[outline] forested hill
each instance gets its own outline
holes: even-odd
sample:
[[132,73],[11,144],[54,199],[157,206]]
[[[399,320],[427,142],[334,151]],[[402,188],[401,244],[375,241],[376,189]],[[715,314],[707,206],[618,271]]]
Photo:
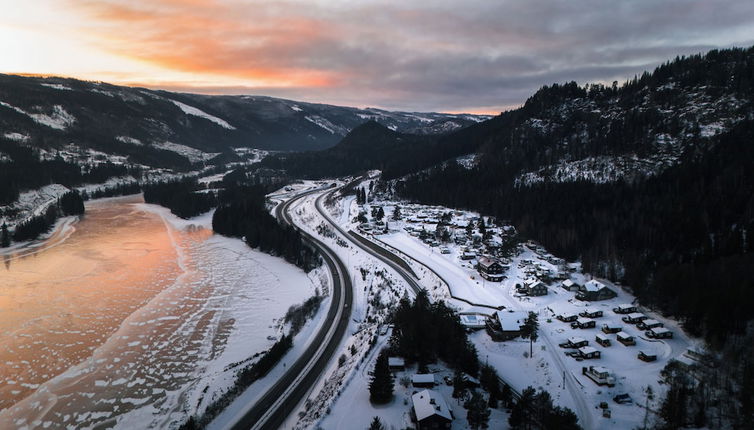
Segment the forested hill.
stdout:
[[256,168],[268,168],[284,172],[291,177],[322,178],[348,175],[371,169],[381,170],[384,179],[393,179],[475,152],[485,140],[474,138],[494,123],[487,121],[475,123],[453,132],[439,135],[429,135],[425,133],[403,133],[392,130],[375,121],[369,121],[353,130],[334,147],[321,151],[295,152],[272,155],[259,164]]
[[403,178],[395,187],[402,196],[424,202],[471,208],[512,221],[522,233],[538,240],[553,251],[572,259],[582,259],[587,270],[632,285],[640,299],[684,320],[688,330],[719,341],[731,332],[739,332],[754,315],[754,247],[750,238],[754,225],[754,110],[751,103],[754,86],[754,48],[725,50],[674,60],[619,86],[565,84],[545,87],[529,99],[523,107],[463,131],[477,133],[476,140],[481,146],[476,165],[469,169],[452,163]]

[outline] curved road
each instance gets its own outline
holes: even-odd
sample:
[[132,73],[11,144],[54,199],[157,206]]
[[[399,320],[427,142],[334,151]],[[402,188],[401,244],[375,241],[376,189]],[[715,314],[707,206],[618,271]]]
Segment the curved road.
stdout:
[[[331,217],[322,206],[322,201],[325,196],[331,193],[325,193],[317,198],[315,206],[320,213],[341,235],[359,248],[376,258],[393,269],[405,280],[412,290],[416,293],[422,288],[414,277],[402,266],[407,264],[396,255],[389,251],[382,248],[375,250],[365,245],[360,241],[356,240],[337,223]],[[402,262],[403,264],[397,263]]]
[[[325,244],[303,231],[299,232],[318,250],[328,266],[333,278],[332,302],[325,320],[325,325],[318,331],[305,351],[271,388],[230,427],[235,430],[248,429],[277,429],[297,407],[323,372],[339,345],[345,333],[350,320],[353,298],[352,286],[346,266]],[[283,222],[293,226],[288,210],[291,204],[305,197],[324,190],[320,188],[304,192],[277,206],[275,214]]]

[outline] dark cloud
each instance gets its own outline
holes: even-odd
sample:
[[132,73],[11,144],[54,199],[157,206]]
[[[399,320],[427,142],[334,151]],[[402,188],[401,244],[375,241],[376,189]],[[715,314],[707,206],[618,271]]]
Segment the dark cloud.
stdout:
[[420,2],[378,1],[350,2],[304,1],[193,1],[189,5],[176,0],[162,0],[143,3],[121,0],[73,3],[96,20],[118,52],[176,70],[269,82],[261,86],[199,88],[203,92],[260,93],[310,101],[411,110],[500,110],[520,104],[543,84],[573,80],[580,82],[623,80],[676,56],[701,52],[717,47],[748,46],[754,42],[754,3],[750,0],[707,1],[677,0],[605,1],[599,0],[495,1],[483,0]]

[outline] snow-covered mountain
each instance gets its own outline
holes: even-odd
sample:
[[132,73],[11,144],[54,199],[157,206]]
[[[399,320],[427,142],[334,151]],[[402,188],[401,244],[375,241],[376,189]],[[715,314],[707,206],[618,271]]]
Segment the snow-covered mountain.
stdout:
[[[80,147],[133,158],[144,151],[159,159],[161,150],[186,155],[177,145],[211,153],[227,151],[231,147],[250,147],[273,150],[317,150],[333,146],[355,127],[369,120],[374,120],[393,130],[405,132],[410,130],[422,134],[445,133],[487,118],[483,116],[430,113],[392,112],[373,108],[363,109],[301,102],[262,96],[215,96],[158,91],[60,78],[47,78],[0,75],[0,138],[46,149],[72,143]],[[207,158],[201,154],[194,154],[192,161]]]

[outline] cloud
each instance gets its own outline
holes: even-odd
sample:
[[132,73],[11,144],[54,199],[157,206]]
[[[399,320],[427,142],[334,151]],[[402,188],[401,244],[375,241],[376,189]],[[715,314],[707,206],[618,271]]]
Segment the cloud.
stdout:
[[541,85],[575,79],[580,82],[623,80],[673,57],[719,47],[751,45],[754,41],[754,3],[749,0],[639,0],[627,2],[605,2],[600,0],[456,1],[411,2],[388,0],[343,1],[307,0],[148,0],[68,0],[67,6],[82,17],[80,29],[100,49],[165,69],[187,73],[204,86],[162,81],[160,87],[229,93],[254,92],[312,101],[413,110],[499,110],[520,104]]

